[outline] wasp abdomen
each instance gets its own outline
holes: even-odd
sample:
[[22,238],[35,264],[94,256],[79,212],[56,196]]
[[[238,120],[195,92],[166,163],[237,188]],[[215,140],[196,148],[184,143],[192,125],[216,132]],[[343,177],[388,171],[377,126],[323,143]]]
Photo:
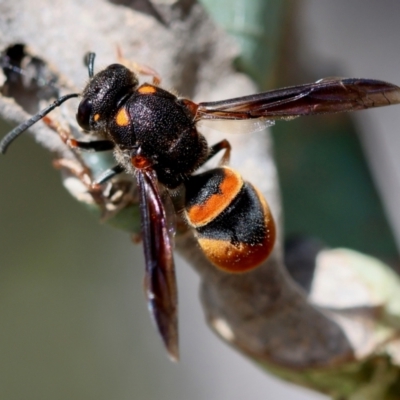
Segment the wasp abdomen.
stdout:
[[275,225],[267,203],[259,192],[249,182],[244,182],[241,176],[235,171],[227,167],[222,167],[191,177],[186,184],[186,217],[189,223],[196,231],[196,235],[199,243],[206,256],[218,267],[229,272],[244,272],[256,267],[266,259],[272,250],[275,239]]

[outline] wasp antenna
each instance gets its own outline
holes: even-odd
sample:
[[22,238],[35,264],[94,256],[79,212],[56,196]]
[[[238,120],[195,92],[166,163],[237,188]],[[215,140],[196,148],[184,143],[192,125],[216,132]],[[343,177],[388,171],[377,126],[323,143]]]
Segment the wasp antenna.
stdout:
[[89,78],[92,78],[94,75],[94,62],[96,55],[94,52],[89,52],[87,53],[86,54],[84,60],[86,67],[87,65]]
[[67,100],[71,98],[80,96],[76,93],[73,93],[60,97],[49,106],[41,111],[37,114],[32,117],[28,120],[19,125],[6,135],[0,142],[0,153],[5,154],[10,144],[21,134],[37,122],[54,109],[59,106]]

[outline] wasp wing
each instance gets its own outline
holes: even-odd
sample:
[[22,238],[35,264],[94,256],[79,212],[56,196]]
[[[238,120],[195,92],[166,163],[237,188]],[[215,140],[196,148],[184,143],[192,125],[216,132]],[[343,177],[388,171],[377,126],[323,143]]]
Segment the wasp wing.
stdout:
[[271,119],[260,117],[261,118],[236,120],[232,119],[202,119],[197,123],[197,127],[204,131],[204,128],[220,132],[232,134],[246,134],[258,132],[263,130],[270,126],[274,125],[275,121]]
[[273,119],[290,119],[301,116],[351,111],[400,103],[400,88],[392,84],[377,80],[342,78],[326,78],[318,82],[274,90],[263,93],[215,102],[207,102],[199,103],[196,112],[195,120],[214,119],[235,119],[233,120],[260,118]]
[[140,204],[142,232],[146,268],[144,286],[150,313],[156,325],[171,358],[175,360],[179,360],[178,337],[177,294],[174,263],[173,259],[171,234],[161,196],[156,175],[152,169],[137,169],[136,174],[140,196]]

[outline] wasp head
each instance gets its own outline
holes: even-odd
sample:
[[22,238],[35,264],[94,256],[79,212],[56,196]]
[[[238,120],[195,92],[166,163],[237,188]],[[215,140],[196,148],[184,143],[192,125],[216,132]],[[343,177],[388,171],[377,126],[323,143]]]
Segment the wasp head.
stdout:
[[82,129],[87,132],[106,132],[107,122],[120,105],[127,97],[131,95],[138,85],[138,80],[135,74],[127,68],[120,64],[112,64],[102,71],[96,74],[90,81],[82,93],[82,99],[79,105],[76,117],[78,123]]

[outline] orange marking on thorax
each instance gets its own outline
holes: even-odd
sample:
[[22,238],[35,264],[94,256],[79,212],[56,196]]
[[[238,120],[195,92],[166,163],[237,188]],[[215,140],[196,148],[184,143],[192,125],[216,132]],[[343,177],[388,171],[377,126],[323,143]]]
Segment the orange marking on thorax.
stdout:
[[152,94],[156,93],[157,89],[156,87],[149,85],[142,85],[144,86],[139,87],[137,91],[141,94]]
[[117,125],[120,126],[126,126],[130,124],[130,118],[128,113],[126,109],[125,108],[121,108],[118,112],[115,120]]
[[100,114],[96,113],[98,114],[95,114],[93,118],[96,123],[100,118]]

